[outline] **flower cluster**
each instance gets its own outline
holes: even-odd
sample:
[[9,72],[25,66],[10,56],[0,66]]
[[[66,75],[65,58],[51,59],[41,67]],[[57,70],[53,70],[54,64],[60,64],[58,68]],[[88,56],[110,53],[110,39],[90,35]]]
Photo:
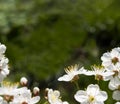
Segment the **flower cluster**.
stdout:
[[6,58],[4,54],[6,50],[6,46],[0,43],[0,82],[2,82],[5,77],[9,74],[8,65],[8,58]]
[[[78,65],[73,66],[69,66],[69,67],[65,69],[66,74],[59,78],[58,77],[58,81],[63,81],[68,82],[68,81],[72,82],[77,80],[79,79],[79,75],[82,74],[87,76],[91,76],[93,75],[95,76],[95,80],[109,81],[108,88],[113,91],[113,93],[112,98],[117,101],[116,104],[119,104],[120,98],[120,48],[118,47],[119,48],[114,48],[109,52],[104,53],[101,58],[102,62],[101,65],[94,65],[90,68],[92,68],[92,70],[87,70],[83,67],[81,68],[80,69]],[[104,103],[108,98],[107,92],[103,91],[101,91],[99,85],[97,84],[90,84],[85,91],[81,90],[78,90],[74,96],[75,100],[82,104],[104,104]]]
[[[81,74],[89,77],[90,76],[95,76],[95,80],[100,81],[100,80],[104,81],[108,81],[108,87],[112,92],[113,90],[112,97],[114,101],[115,99],[116,103],[114,104],[120,104],[120,48],[118,47],[119,48],[114,48],[109,52],[104,53],[101,57],[102,63],[99,65],[93,65],[90,70],[85,69],[84,67],[80,67],[79,65],[69,66],[66,68],[65,69],[66,74],[58,78],[58,81],[73,82],[77,82]],[[34,87],[32,92],[27,86],[28,82],[28,80],[24,77],[21,78],[19,83],[15,83],[15,84],[8,82],[4,81],[4,78],[9,74],[8,59],[9,58],[6,58],[4,54],[6,50],[6,46],[2,44],[0,44],[0,88],[0,104],[35,104],[39,102],[40,98],[39,93],[40,89],[38,87]],[[74,99],[81,104],[104,104],[107,99],[108,99],[108,95],[106,91],[102,91],[99,84],[91,84],[84,90],[78,89],[74,95]],[[46,88],[45,93],[46,93],[45,96],[46,102],[43,104],[70,104],[66,101],[62,101],[62,99],[58,90],[54,90],[51,88]],[[76,83],[77,87],[79,87],[78,83],[77,85]]]
[[27,84],[28,82],[26,78],[24,77],[21,78],[20,83],[16,83],[14,84],[10,82],[6,81],[4,81],[4,78],[8,75],[10,71],[9,72],[8,61],[9,63],[8,58],[6,58],[4,54],[6,50],[6,46],[2,44],[0,44],[0,104],[36,104],[40,99],[39,93],[39,89],[38,87],[34,87],[32,92],[29,88],[28,90]]
[[60,92],[57,90],[52,91],[54,90],[52,89],[46,88],[46,98],[50,104],[70,104],[66,101],[62,101],[60,96]]

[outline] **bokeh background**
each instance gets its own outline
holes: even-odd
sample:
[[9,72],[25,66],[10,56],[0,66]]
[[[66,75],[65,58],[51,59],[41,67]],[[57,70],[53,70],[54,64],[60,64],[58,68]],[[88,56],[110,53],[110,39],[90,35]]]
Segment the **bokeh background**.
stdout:
[[[0,42],[7,46],[6,56],[10,59],[9,64],[11,72],[8,78],[13,81],[18,81],[23,76],[27,77],[29,81],[29,87],[31,88],[38,85],[41,90],[41,99],[40,103],[43,103],[45,99],[43,97],[44,93],[44,89],[47,87],[55,89],[62,91],[61,92],[62,99],[70,102],[70,104],[79,104],[74,100],[73,96],[77,90],[73,84],[71,83],[58,82],[56,79],[64,74],[64,68],[69,65],[80,64],[80,66],[83,66],[88,69],[92,69],[89,67],[94,64],[100,64],[101,62],[100,58],[103,53],[110,50],[115,47],[118,47],[120,42],[120,0],[0,0]],[[86,77],[81,75],[79,82],[81,89],[84,89],[90,83],[96,83],[93,77]],[[107,84],[104,82],[100,82],[101,86],[101,89],[106,89],[108,92],[110,98],[106,102],[106,104],[113,104],[113,101],[111,97],[111,92],[107,88]]]

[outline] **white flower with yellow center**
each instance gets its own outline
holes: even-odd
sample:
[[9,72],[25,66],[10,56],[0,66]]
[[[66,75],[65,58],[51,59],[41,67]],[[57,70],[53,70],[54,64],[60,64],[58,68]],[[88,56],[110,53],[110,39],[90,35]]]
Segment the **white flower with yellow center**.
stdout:
[[15,94],[16,96],[17,92],[18,91],[16,91],[18,87],[18,83],[13,84],[9,82],[5,82],[5,81],[1,83],[0,91],[0,95],[3,96],[4,100],[4,102],[9,102],[13,100]]
[[19,83],[13,83],[15,84],[12,83],[3,81],[1,84],[0,91],[0,95],[14,95],[15,94],[15,90],[18,89]]
[[69,103],[65,101],[63,102],[60,97],[60,92],[57,90],[52,91],[54,90],[52,89],[47,88],[46,90],[47,92],[47,98],[49,103],[52,104],[69,104]]
[[109,85],[112,86],[117,84],[115,83],[120,83],[119,81],[120,77],[120,63],[118,63],[114,65],[112,64],[110,65],[106,68],[107,72],[112,72],[114,74],[110,76],[109,75],[108,80],[110,80]]
[[87,88],[87,90],[85,91],[81,90],[77,91],[75,95],[74,94],[74,98],[77,99],[75,100],[82,104],[104,104],[104,101],[107,100],[108,97],[106,92],[104,91],[100,91],[100,90],[99,86],[95,84],[96,85],[90,84]]
[[97,65],[99,66],[95,65],[93,65],[92,68],[94,70],[90,71],[88,71],[87,70],[86,75],[94,75],[96,80],[102,80],[106,81],[110,79],[107,79],[115,73],[110,71],[109,70],[108,72],[104,66]]
[[81,74],[85,74],[86,71],[83,67],[79,69],[79,65],[73,65],[75,66],[70,66],[67,68],[65,68],[65,70],[66,74],[59,78],[58,77],[58,81],[67,81],[65,82],[70,81],[78,80],[79,76],[77,75]]
[[102,62],[103,67],[104,66],[108,66],[112,64],[116,64],[116,63],[120,62],[120,48],[118,47],[119,48],[114,48],[109,52],[104,53],[101,58]]
[[33,98],[30,90],[24,90],[24,92],[20,94],[14,96],[14,98],[12,102],[9,103],[12,104],[34,104],[39,103],[37,102],[41,99],[40,98],[39,96],[34,96]]

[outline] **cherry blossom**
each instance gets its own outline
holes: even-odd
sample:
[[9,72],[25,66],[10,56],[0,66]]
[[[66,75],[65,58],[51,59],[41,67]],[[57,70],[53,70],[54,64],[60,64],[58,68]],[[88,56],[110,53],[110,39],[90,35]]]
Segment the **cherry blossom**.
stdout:
[[82,104],[104,104],[104,101],[107,100],[108,97],[106,92],[105,91],[101,91],[98,85],[96,83],[95,85],[91,84],[87,87],[86,91],[81,90],[77,91],[75,95],[74,96],[75,100]]

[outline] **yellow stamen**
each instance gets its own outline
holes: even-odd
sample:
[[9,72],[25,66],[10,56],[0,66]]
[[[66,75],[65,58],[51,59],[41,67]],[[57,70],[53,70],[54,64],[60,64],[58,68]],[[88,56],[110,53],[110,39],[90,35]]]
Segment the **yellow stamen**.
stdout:
[[67,67],[67,68],[64,69],[66,73],[68,73],[72,72],[77,69],[78,69],[79,65],[77,64],[76,63],[73,67],[72,65]]
[[89,102],[93,102],[95,100],[94,96],[91,96],[90,94],[89,98]]

